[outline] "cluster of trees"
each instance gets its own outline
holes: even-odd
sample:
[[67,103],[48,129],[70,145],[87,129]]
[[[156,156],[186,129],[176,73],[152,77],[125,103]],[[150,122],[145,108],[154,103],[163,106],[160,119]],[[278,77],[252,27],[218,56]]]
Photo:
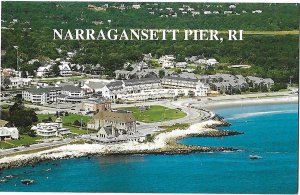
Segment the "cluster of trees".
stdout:
[[35,109],[26,108],[21,100],[15,100],[17,101],[13,105],[8,108],[10,109],[1,109],[1,119],[6,120],[9,122],[9,126],[17,127],[21,135],[22,134],[27,134],[30,136],[34,136],[36,135],[34,131],[30,129],[32,128],[31,127],[34,123],[38,122],[38,118],[34,110]]
[[[22,60],[21,69],[32,73],[49,58],[53,59],[65,57],[67,51],[77,50],[77,54],[73,59],[73,63],[99,65],[101,69],[100,73],[112,76],[114,71],[122,68],[124,63],[130,61],[138,61],[142,59],[144,53],[150,53],[157,57],[167,54],[174,54],[179,61],[188,56],[197,55],[202,55],[215,58],[222,63],[239,64],[249,64],[254,66],[247,70],[227,69],[223,70],[229,73],[234,74],[250,75],[273,78],[277,82],[288,82],[290,75],[294,78],[291,82],[298,83],[298,59],[298,35],[277,35],[273,36],[263,35],[244,35],[244,41],[225,41],[221,43],[213,41],[184,41],[182,37],[178,37],[177,41],[57,41],[53,41],[53,28],[60,29],[92,28],[96,30],[103,28],[145,28],[208,29],[226,30],[230,29],[257,30],[287,30],[298,29],[298,20],[299,6],[294,4],[237,4],[236,12],[244,10],[249,11],[259,9],[263,10],[263,14],[222,15],[202,15],[198,17],[187,16],[174,18],[161,18],[157,16],[149,16],[147,7],[154,7],[143,2],[141,9],[137,10],[130,9],[123,11],[109,8],[105,11],[96,11],[86,8],[91,3],[51,2],[4,2],[2,6],[2,19],[6,21],[3,26],[14,28],[14,30],[2,30],[2,49],[6,50],[5,56],[1,58],[2,66],[16,68],[16,51],[13,46],[18,44],[20,56]],[[216,8],[217,4],[209,4],[210,8],[201,3],[195,4],[186,4],[199,10],[228,9],[229,4],[222,4],[222,8]],[[158,3],[157,8],[172,7],[176,9],[182,6],[182,3]],[[40,59],[40,63],[35,63],[31,65],[26,64],[27,61],[34,58]],[[213,72],[215,70],[196,70],[196,73],[204,74]],[[53,75],[58,75],[58,65],[54,65]],[[91,22],[102,20],[104,25],[96,25]],[[18,19],[17,24],[8,24],[14,18]],[[106,3],[92,3],[99,6]],[[111,20],[109,27],[105,22]],[[126,2],[125,6],[133,5]],[[111,3],[117,6],[121,3]],[[63,49],[58,53],[57,48]],[[24,30],[24,28],[31,28],[31,30]]]

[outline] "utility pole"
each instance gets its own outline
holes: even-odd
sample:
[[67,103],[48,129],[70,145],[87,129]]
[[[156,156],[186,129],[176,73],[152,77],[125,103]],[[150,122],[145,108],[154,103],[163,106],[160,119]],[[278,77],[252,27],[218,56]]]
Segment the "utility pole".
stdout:
[[17,70],[20,77],[19,70],[20,72],[19,63],[19,55],[18,48],[20,47],[16,46],[13,46],[16,50],[17,64]]

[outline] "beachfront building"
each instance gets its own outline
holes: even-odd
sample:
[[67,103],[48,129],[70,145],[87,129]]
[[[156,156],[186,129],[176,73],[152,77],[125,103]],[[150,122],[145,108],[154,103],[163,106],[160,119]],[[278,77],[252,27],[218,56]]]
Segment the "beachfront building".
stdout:
[[135,133],[136,133],[136,122],[135,118],[131,112],[125,111],[101,111],[94,115],[93,117],[87,124],[87,128],[92,129],[99,130],[106,127],[111,126],[123,132],[123,134],[127,134],[131,135]]
[[141,90],[140,92],[134,93],[118,94],[118,99],[121,99],[127,101],[142,101],[152,99],[156,99],[173,98],[177,96],[188,96],[190,90],[188,89],[166,89],[160,88],[162,89],[157,89]]
[[156,78],[146,78],[142,79],[138,79],[124,80],[124,89],[126,92],[127,93],[134,93],[142,91],[140,90],[156,89],[161,88],[161,84],[160,79]]
[[255,87],[267,86],[267,88],[271,88],[274,84],[274,81],[270,78],[263,79],[263,78],[251,76],[247,76],[246,79],[246,80],[249,84],[250,86]]
[[194,79],[178,77],[172,77],[166,76],[168,77],[164,77],[161,82],[162,82],[162,86],[166,88],[182,88],[195,89],[198,84],[201,83],[198,79]]
[[17,128],[13,127],[0,127],[0,141],[2,141],[12,139],[18,139],[19,137],[19,132]]
[[62,123],[62,122],[61,118],[57,118],[55,122],[39,123],[37,125],[32,127],[31,129],[35,131],[37,135],[43,137],[43,138],[47,138],[59,136],[67,135],[71,133],[69,129],[67,128],[63,128]]
[[108,126],[106,127],[101,127],[99,131],[97,132],[96,136],[102,138],[106,138],[108,139],[115,138],[122,134],[123,132],[116,128],[112,126]]
[[95,112],[111,110],[111,102],[105,99],[88,99],[90,100],[85,100],[81,102],[80,109],[80,110],[88,112]]

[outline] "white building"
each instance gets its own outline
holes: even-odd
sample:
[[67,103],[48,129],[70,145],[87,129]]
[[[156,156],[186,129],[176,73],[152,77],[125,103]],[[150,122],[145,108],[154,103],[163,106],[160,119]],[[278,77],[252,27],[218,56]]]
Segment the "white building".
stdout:
[[8,79],[10,80],[10,82],[9,87],[12,88],[26,87],[31,85],[32,79],[30,78],[24,78],[16,77],[12,77]]
[[77,87],[73,85],[66,85],[62,87],[61,90],[61,94],[66,95],[69,97],[73,98],[84,97],[85,94],[83,90],[79,87]]
[[71,65],[70,62],[63,62],[61,63],[63,64],[59,65],[60,75],[63,76],[71,76],[72,74],[72,72],[70,66]]
[[161,64],[163,69],[174,68],[174,62],[170,61],[165,61],[161,62]]
[[19,132],[17,128],[13,127],[0,127],[0,141],[11,139],[18,139],[19,137]]
[[165,69],[168,68],[174,68],[174,62],[175,58],[174,55],[165,55],[161,57],[158,59],[158,62],[163,66],[161,67]]
[[45,104],[51,102],[55,102],[57,99],[58,95],[62,94],[61,93],[61,88],[59,87],[48,87],[46,88],[33,88],[25,90],[22,91],[22,98],[26,101],[32,102],[34,104]]
[[175,68],[186,68],[187,66],[187,62],[177,62],[175,66],[177,67]]
[[207,96],[208,92],[209,94],[209,88],[210,90],[209,86],[206,85],[200,82],[198,82],[196,86],[195,92],[195,96]]
[[234,12],[230,11],[224,11],[225,16],[227,14],[232,14]]
[[258,13],[258,14],[262,13],[262,10],[255,10],[251,12],[254,13]]
[[219,63],[216,59],[212,58],[211,58],[207,60],[206,64],[209,65],[214,65]]
[[50,72],[51,68],[52,65],[45,65],[47,66],[42,66],[37,69],[37,71],[36,76],[39,77],[44,77],[48,76],[49,72]]
[[39,123],[31,128],[32,130],[36,131],[37,135],[46,138],[60,136],[66,135],[71,133],[69,129],[67,128],[63,128],[62,125],[62,120],[59,118],[57,118],[55,122],[43,123]]
[[139,4],[133,4],[132,7],[134,9],[140,9],[141,7],[141,5]]

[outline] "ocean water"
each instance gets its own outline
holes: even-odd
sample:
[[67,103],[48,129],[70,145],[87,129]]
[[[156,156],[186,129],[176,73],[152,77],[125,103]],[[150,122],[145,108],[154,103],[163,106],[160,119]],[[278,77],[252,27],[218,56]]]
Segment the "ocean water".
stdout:
[[[241,152],[217,153],[198,153],[183,155],[145,155],[113,156],[84,158],[43,162],[38,164],[34,167],[30,166],[0,171],[0,177],[11,174],[16,176],[5,183],[0,183],[0,191],[34,191],[57,192],[144,192],[195,193],[263,193],[267,194],[274,193],[280,194],[289,193],[297,193],[298,151],[298,104],[283,104],[279,105],[265,105],[219,109],[214,111],[232,122],[232,126],[220,129],[238,130],[246,134],[219,138],[186,138],[178,141],[185,144],[207,146],[225,146],[239,148]],[[34,179],[35,183],[28,186],[21,184],[20,179]],[[258,155],[263,158],[256,160],[250,160],[248,155]]]

